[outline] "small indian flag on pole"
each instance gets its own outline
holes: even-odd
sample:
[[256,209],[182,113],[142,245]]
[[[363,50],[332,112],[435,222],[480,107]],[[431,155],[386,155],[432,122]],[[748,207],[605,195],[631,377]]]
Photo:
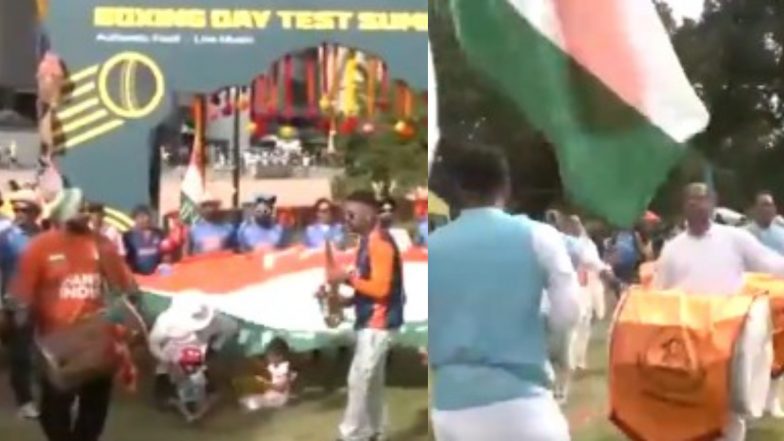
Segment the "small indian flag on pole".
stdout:
[[430,44],[428,42],[428,132],[428,170],[430,170],[435,156],[440,134],[438,122],[438,106],[436,76]]
[[189,225],[194,223],[199,217],[198,205],[203,199],[205,194],[206,174],[206,162],[204,146],[204,102],[203,97],[195,97],[193,105],[194,131],[194,142],[189,163],[182,181],[181,188],[180,217],[183,222]]
[[710,117],[685,75],[664,27],[651,0],[450,0],[458,38],[471,64],[481,71],[520,108],[534,127],[542,131],[555,146],[563,183],[568,194],[573,200],[618,225],[630,225],[642,214],[669,171],[680,159],[688,140],[707,126]]

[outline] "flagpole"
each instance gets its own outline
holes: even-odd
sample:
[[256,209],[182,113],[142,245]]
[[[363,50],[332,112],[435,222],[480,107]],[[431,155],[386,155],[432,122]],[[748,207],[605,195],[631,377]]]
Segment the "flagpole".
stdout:
[[196,94],[194,98],[198,109],[194,116],[194,146],[199,146],[200,151],[198,153],[200,173],[204,180],[202,184],[204,187],[200,190],[204,191],[206,188],[206,175],[208,155],[205,146],[206,139],[207,107],[206,96],[203,94]]
[[232,96],[234,113],[232,143],[233,165],[233,173],[232,177],[233,189],[233,194],[232,203],[235,210],[240,207],[240,184],[242,168],[241,166],[240,137],[240,108],[239,104],[240,98],[240,87],[234,87]]

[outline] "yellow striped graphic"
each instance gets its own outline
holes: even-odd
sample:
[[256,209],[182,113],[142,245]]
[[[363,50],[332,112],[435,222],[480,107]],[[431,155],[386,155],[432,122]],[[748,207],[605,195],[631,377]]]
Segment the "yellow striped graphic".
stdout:
[[66,120],[82,112],[98,105],[100,100],[96,97],[97,98],[91,98],[81,102],[74,104],[63,109],[58,111],[57,114],[58,118],[62,121]]
[[77,98],[93,91],[96,89],[96,85],[94,82],[90,82],[78,87],[71,92],[68,97],[69,100],[75,98]]
[[69,133],[75,130],[100,120],[105,117],[109,115],[108,111],[104,109],[100,109],[81,118],[75,120],[69,123],[63,125],[62,131],[65,133]]
[[126,232],[133,228],[134,222],[132,218],[121,211],[107,207],[104,208],[105,217],[104,221],[122,233]]
[[[69,76],[63,95],[63,103],[55,111],[55,122],[60,128],[54,138],[61,140],[61,148],[72,148],[105,134],[123,125],[125,120],[139,119],[145,117],[158,108],[164,98],[165,88],[165,79],[160,68],[153,59],[141,53],[133,52],[121,52],[111,57],[103,63],[91,65],[76,72]],[[137,92],[137,77],[141,67],[153,74],[154,88],[148,102],[141,102]],[[117,101],[110,92],[110,77],[113,72],[117,72],[119,81],[116,86]]]
[[75,73],[69,77],[70,82],[75,83],[79,82],[98,73],[99,65],[94,65],[81,70]]
[[124,121],[120,119],[113,119],[90,130],[68,139],[64,144],[66,148],[70,148],[102,135],[123,125]]

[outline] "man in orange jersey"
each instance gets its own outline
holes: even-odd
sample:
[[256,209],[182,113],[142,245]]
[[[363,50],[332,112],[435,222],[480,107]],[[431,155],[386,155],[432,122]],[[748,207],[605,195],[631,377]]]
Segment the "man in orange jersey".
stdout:
[[[89,215],[82,205],[82,196],[80,190],[70,189],[65,191],[50,216],[57,227],[34,238],[21,257],[16,279],[12,283],[11,292],[27,310],[37,335],[44,336],[63,330],[88,317],[98,313],[105,307],[103,287],[105,283],[125,292],[133,290],[133,279],[113,244],[107,239],[91,230]],[[42,395],[40,421],[48,441],[98,441],[103,431],[111,399],[112,378],[108,376],[94,380],[71,392],[62,392],[42,377],[41,384]],[[74,416],[72,410],[78,401],[78,410]]]
[[383,417],[384,411],[383,396],[386,360],[394,334],[403,325],[403,313],[404,297],[402,263],[399,251],[388,231],[380,226],[378,220],[379,204],[372,192],[355,192],[347,198],[344,209],[347,227],[361,238],[356,261],[356,270],[351,272],[337,268],[330,270],[329,282],[347,284],[355,290],[354,296],[344,300],[345,306],[355,306],[356,318],[357,342],[348,380],[348,403],[343,420],[339,427],[340,441],[370,441],[378,439],[383,435]]

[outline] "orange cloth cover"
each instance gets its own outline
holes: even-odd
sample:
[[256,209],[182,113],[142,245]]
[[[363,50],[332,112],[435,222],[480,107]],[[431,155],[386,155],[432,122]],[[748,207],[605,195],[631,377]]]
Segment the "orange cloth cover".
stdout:
[[611,419],[630,439],[642,441],[679,441],[712,440],[718,437],[726,423],[730,412],[730,372],[734,346],[754,299],[750,296],[699,296],[673,292],[650,291],[640,287],[633,287],[622,300],[611,335],[609,385],[610,389]]
[[778,278],[774,276],[763,274],[748,274],[746,277],[746,293],[753,295],[758,295],[763,294],[768,296],[770,301],[773,330],[773,339],[774,359],[772,373],[773,378],[777,378],[784,374],[784,279]]

